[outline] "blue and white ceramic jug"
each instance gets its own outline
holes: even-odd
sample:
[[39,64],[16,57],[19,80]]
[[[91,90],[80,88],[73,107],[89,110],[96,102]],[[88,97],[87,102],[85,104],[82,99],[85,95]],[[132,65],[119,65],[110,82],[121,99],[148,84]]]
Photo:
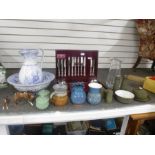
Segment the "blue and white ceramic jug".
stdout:
[[[19,80],[21,84],[28,85],[36,84],[42,82],[43,78],[42,67],[44,55],[44,52],[42,50],[36,49],[23,49],[25,50],[21,50],[20,53],[24,58],[24,62],[20,70],[19,75]],[[42,56],[41,65],[38,65],[37,62],[37,57],[39,53],[39,51],[42,52]]]

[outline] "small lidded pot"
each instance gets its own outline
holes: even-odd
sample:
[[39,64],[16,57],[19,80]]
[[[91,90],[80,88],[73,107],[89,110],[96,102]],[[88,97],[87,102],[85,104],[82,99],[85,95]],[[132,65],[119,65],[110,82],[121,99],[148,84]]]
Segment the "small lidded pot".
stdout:
[[99,104],[101,102],[102,98],[101,89],[102,91],[102,85],[96,82],[92,82],[88,84],[89,88],[89,91],[87,97],[88,102],[93,105]]
[[50,91],[46,90],[40,90],[37,95],[39,96],[36,98],[36,107],[41,110],[47,109],[49,105],[49,97]]
[[56,84],[53,86],[53,90],[55,90],[51,93],[50,98],[50,102],[56,106],[63,106],[67,104],[68,103],[68,99],[67,86],[65,83],[58,83],[60,84]]
[[48,108],[49,104],[49,97],[45,96],[40,96],[36,98],[36,106],[39,110],[43,110]]

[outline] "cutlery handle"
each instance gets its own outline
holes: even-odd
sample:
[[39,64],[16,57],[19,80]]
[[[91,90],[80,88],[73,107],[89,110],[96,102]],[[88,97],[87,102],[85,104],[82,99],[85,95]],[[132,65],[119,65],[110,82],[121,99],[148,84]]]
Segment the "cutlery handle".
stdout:
[[73,71],[73,67],[74,57],[72,57],[72,61],[71,64],[72,62],[71,68],[72,66],[72,76],[74,76]]
[[77,68],[76,56],[75,58],[74,65],[75,73],[74,71],[74,76],[76,76],[77,72],[76,66]]
[[92,62],[92,58],[90,57],[89,61],[90,59],[90,76],[92,76],[92,67],[93,69]]
[[80,61],[81,69],[81,75],[82,77],[83,65],[83,57],[81,57],[81,63]]
[[64,59],[64,77],[66,77],[66,59]]
[[77,76],[79,76],[79,57],[77,57]]
[[61,76],[60,67],[60,60],[58,58],[57,63],[58,74],[59,78]]
[[70,76],[70,57],[68,57],[68,76]]
[[63,72],[63,59],[61,59],[61,76],[62,78],[64,73]]
[[84,57],[84,77],[86,74],[86,57]]
[[96,75],[95,74],[95,60],[93,60],[93,61],[92,65],[93,63],[92,68],[92,76]]

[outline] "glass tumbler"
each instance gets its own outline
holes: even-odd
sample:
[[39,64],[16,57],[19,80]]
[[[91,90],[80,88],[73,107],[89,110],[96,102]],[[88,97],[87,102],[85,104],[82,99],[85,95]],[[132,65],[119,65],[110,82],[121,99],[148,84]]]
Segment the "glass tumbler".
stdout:
[[117,76],[121,76],[121,61],[119,59],[115,58],[114,57],[111,61],[110,67],[109,70],[106,81],[106,87],[112,89],[113,89],[114,84],[116,76],[119,77]]

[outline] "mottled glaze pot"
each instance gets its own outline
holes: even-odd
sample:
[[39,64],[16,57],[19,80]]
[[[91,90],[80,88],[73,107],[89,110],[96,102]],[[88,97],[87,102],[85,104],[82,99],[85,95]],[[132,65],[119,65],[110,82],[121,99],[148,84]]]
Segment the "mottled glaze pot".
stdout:
[[146,102],[150,100],[150,97],[147,91],[141,88],[136,88],[138,89],[134,89],[133,92],[135,95],[135,100],[143,102]]
[[101,88],[102,90],[102,85],[98,83],[94,82],[93,82],[88,85],[89,87],[89,91],[87,95],[87,99],[89,103],[95,105],[100,103],[102,99]]
[[76,85],[76,83],[72,85],[71,94],[71,102],[74,104],[81,104],[85,103],[86,99],[86,93],[85,93],[83,84],[79,84],[77,83]]

